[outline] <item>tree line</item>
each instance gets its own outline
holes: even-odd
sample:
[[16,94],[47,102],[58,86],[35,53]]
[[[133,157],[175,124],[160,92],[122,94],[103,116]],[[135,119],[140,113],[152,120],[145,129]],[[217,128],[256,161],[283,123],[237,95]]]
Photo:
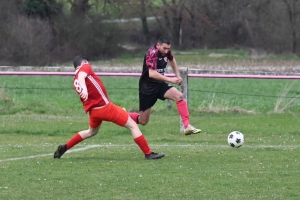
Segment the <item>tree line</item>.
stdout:
[[[279,54],[291,54],[298,55],[300,51],[299,46],[299,28],[300,0],[171,0],[8,0],[10,1],[0,0],[0,65],[49,65],[70,60],[77,54],[87,55],[91,59],[101,59],[112,58],[128,52],[124,45],[133,45],[138,47],[136,51],[145,51],[145,48],[155,42],[160,35],[167,35],[171,37],[173,48],[180,49],[207,48],[249,48]],[[137,18],[138,22],[115,23],[114,19],[130,19]]]

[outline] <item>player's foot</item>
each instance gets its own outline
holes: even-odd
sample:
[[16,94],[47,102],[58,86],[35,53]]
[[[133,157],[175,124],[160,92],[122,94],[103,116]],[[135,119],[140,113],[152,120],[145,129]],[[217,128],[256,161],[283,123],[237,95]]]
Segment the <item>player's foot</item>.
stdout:
[[152,152],[151,154],[145,155],[145,159],[148,160],[156,159],[160,159],[166,155],[164,154],[156,153]]
[[190,125],[188,125],[188,127],[184,130],[184,134],[187,135],[196,134],[201,132],[201,130],[200,129],[196,129],[194,126]]
[[64,145],[59,145],[57,149],[54,154],[54,158],[59,158],[67,151],[67,147],[65,143]]

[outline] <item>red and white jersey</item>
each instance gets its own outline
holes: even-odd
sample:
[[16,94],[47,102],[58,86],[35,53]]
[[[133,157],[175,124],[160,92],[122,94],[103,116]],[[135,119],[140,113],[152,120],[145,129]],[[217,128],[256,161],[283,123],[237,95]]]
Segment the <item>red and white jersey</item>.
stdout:
[[83,71],[83,72],[87,73],[87,77],[85,79],[88,94],[88,98],[85,102],[80,96],[80,100],[82,101],[84,108],[85,112],[89,112],[92,108],[96,107],[100,107],[105,105],[109,103],[110,102],[104,85],[97,75],[94,72],[90,64],[85,64],[80,67],[76,69],[75,73],[74,82],[73,81],[75,91],[79,94],[81,93],[82,89],[80,85],[78,80],[78,76],[79,72]]

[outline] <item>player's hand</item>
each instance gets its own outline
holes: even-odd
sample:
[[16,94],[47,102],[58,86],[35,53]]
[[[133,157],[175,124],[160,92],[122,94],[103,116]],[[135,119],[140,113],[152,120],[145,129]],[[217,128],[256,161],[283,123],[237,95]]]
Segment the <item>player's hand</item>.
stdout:
[[182,83],[182,78],[180,76],[176,76],[178,79],[179,82],[180,83],[176,84],[180,86]]
[[83,89],[81,93],[80,92],[80,96],[85,102],[88,98],[88,94],[86,89]]
[[172,77],[170,80],[171,83],[175,84],[180,85],[182,81],[182,79],[177,77]]

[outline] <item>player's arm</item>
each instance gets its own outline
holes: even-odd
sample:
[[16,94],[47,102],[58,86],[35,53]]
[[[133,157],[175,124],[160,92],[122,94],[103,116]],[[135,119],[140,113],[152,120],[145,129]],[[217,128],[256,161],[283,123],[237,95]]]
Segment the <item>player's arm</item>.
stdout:
[[85,102],[88,98],[88,94],[86,85],[85,80],[86,76],[87,78],[87,73],[83,71],[80,71],[78,75],[78,80],[80,85],[82,89],[81,94],[80,92],[80,96]]
[[179,80],[180,78],[180,81],[179,86],[181,84],[182,80],[182,78],[180,76],[176,60],[175,59],[174,57],[171,61],[170,59],[170,65],[175,75],[175,78],[176,76]]
[[170,81],[169,77],[167,77],[159,73],[154,69],[152,68],[150,68],[148,69],[149,73],[149,77],[154,79],[156,80],[170,82]]
[[170,60],[170,65],[176,77],[180,77],[180,75],[178,69],[177,63],[174,57],[173,60]]
[[175,84],[179,84],[181,83],[181,79],[179,79],[176,77],[168,77],[163,75],[159,73],[155,70],[151,68],[149,68],[149,77],[157,80],[162,81],[169,82]]

